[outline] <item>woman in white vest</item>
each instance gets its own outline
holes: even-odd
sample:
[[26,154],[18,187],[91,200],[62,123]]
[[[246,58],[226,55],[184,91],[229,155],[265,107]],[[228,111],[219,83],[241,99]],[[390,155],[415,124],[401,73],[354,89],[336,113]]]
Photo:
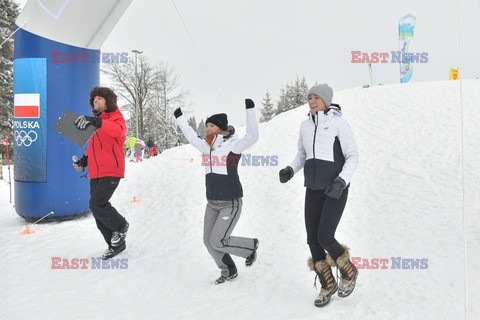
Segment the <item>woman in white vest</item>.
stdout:
[[[291,179],[293,175],[303,168],[306,188],[305,205],[305,222],[307,233],[307,240],[312,256],[308,262],[310,269],[315,271],[321,282],[321,290],[315,302],[316,306],[323,307],[330,301],[330,297],[337,291],[340,297],[347,297],[354,289],[358,271],[351,262],[348,248],[338,242],[335,238],[335,232],[347,202],[350,181],[358,163],[359,156],[355,140],[351,129],[347,121],[343,118],[340,106],[332,103],[333,89],[325,83],[312,87],[308,92],[308,100],[310,111],[308,118],[301,123],[297,155],[290,165],[279,172],[280,182],[284,183]],[[339,268],[341,277],[337,285],[332,270],[333,265]]]

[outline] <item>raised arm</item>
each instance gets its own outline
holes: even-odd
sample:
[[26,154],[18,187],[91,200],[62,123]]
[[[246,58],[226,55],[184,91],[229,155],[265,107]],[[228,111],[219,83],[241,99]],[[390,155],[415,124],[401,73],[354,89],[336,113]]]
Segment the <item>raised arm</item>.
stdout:
[[232,152],[238,154],[239,154],[251,146],[258,141],[259,137],[258,124],[256,118],[254,106],[254,102],[250,99],[245,99],[246,111],[246,120],[247,118],[246,127],[246,132],[245,136],[241,139],[235,141],[232,145]]
[[175,119],[176,117],[176,122],[180,128],[185,137],[189,142],[190,144],[196,148],[201,152],[206,152],[208,153],[206,142],[198,137],[196,132],[189,126],[187,121],[180,108],[177,108],[174,113]]

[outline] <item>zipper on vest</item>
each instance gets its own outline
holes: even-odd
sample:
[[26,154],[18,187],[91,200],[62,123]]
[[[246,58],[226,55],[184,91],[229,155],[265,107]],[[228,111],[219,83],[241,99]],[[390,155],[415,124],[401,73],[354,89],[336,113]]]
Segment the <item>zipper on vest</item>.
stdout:
[[212,153],[211,155],[212,151],[210,147],[209,157],[210,165],[210,173],[214,172],[212,170]]
[[213,140],[211,145],[209,146],[210,148],[210,153],[209,151],[210,157],[210,166],[211,172],[209,173],[213,173],[212,162],[212,150],[211,146],[214,145],[215,142],[218,136],[219,135],[216,135],[214,140]]
[[[316,136],[317,128],[317,124],[314,117],[313,121],[314,123],[315,129],[314,129],[313,146],[313,160],[317,159],[316,158],[315,153],[315,146]],[[315,160],[313,163],[313,176],[315,182],[315,172],[316,174],[315,165]],[[317,116],[318,118],[318,115]]]

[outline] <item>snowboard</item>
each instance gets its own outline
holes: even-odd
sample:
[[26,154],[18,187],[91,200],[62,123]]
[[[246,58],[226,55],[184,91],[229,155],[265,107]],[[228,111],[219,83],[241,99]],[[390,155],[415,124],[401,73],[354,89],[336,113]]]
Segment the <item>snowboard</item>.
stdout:
[[97,128],[91,125],[87,126],[85,130],[78,129],[74,123],[79,116],[72,111],[68,109],[57,121],[53,128],[62,135],[76,144],[80,147],[84,146],[95,132]]

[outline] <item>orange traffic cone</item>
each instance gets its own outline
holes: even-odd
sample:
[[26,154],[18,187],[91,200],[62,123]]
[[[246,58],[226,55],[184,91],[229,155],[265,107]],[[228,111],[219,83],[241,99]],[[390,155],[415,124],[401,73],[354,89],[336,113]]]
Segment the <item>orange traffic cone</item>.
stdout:
[[[50,215],[54,214],[55,212],[55,210],[51,210],[48,214],[45,215],[41,218],[33,223],[26,226],[21,230],[19,234],[22,235],[30,234],[34,234],[36,231],[34,228],[35,224],[36,224]],[[32,229],[29,227],[33,227]]]
[[35,229],[31,229],[29,224],[23,228],[22,229],[19,234],[20,235],[34,234],[35,233]]

